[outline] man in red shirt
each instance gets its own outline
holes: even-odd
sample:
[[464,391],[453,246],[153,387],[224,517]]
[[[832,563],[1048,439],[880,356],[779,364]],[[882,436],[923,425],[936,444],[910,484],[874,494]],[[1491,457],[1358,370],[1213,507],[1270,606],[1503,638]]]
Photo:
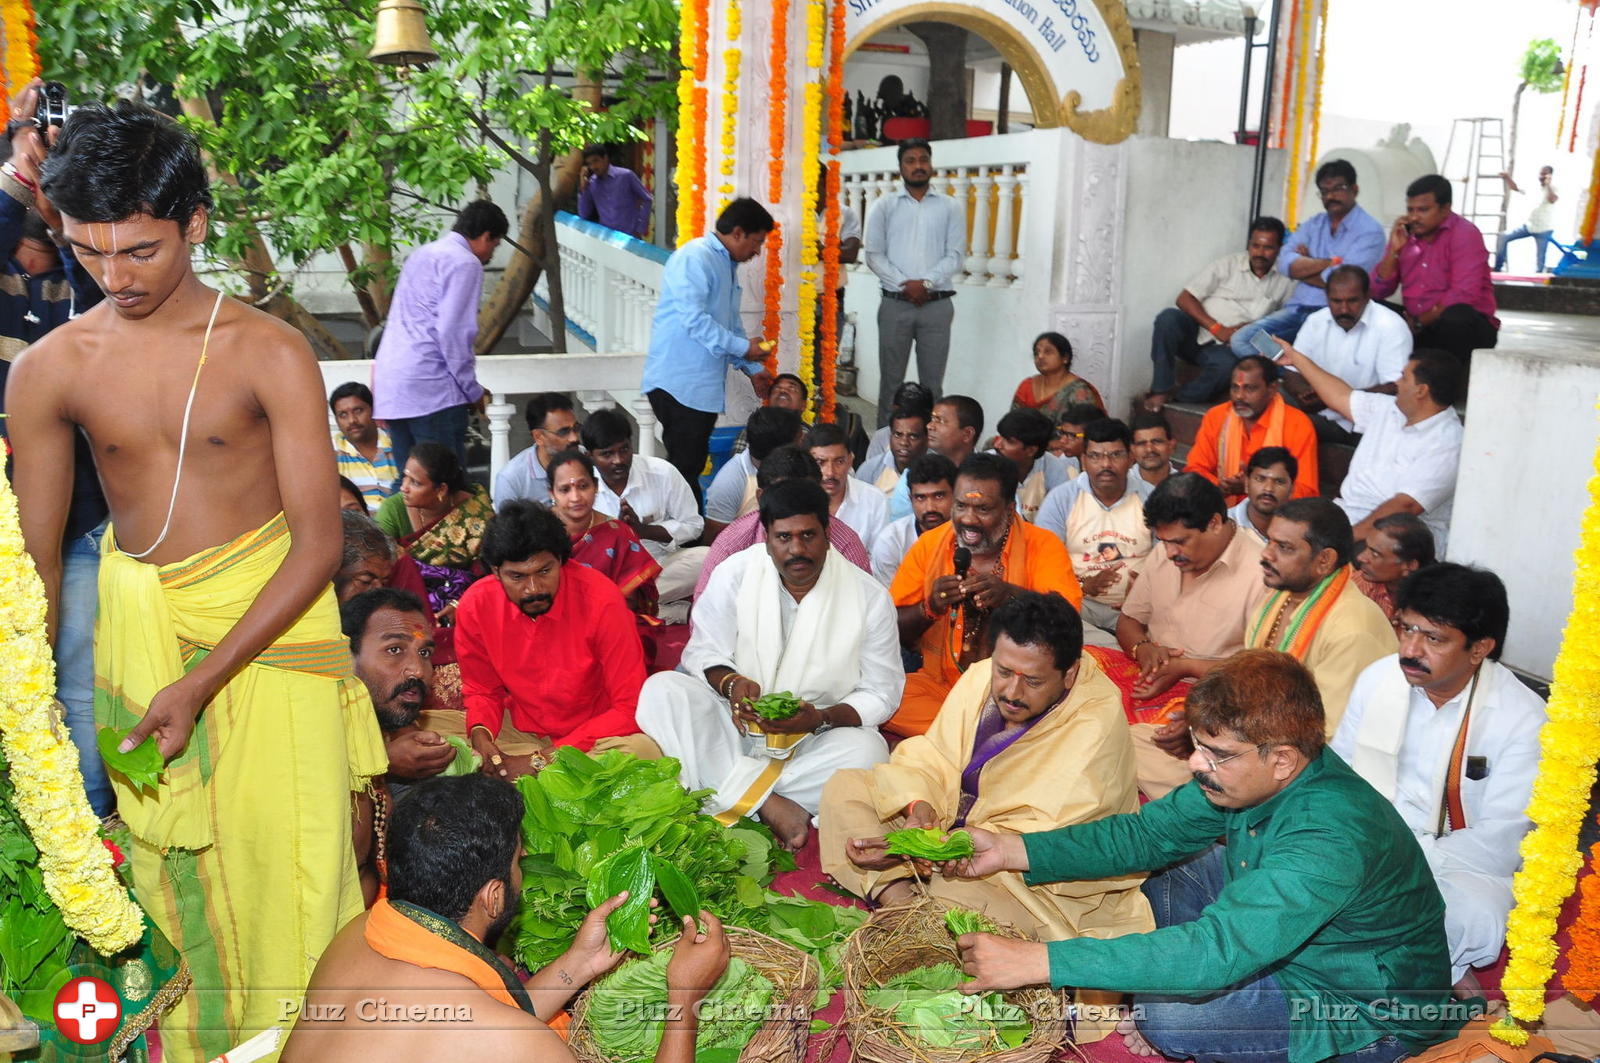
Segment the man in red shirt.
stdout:
[[1487,253],[1481,231],[1471,222],[1452,211],[1452,187],[1449,180],[1437,174],[1420,177],[1407,187],[1407,214],[1393,223],[1387,247],[1372,276],[1371,295],[1382,300],[1403,288],[1403,313],[1415,333],[1415,349],[1436,348],[1448,350],[1467,363],[1473,349],[1495,348],[1499,327]]
[[1258,354],[1240,359],[1232,371],[1228,400],[1210,409],[1204,416],[1183,471],[1198,473],[1221,488],[1230,506],[1244,499],[1249,458],[1259,449],[1270,446],[1287,448],[1299,464],[1293,488],[1293,498],[1318,496],[1319,492],[1317,437],[1310,419],[1301,411],[1285,403],[1280,394],[1278,366]]
[[556,515],[536,503],[520,500],[507,503],[485,528],[480,555],[492,574],[469,587],[458,604],[456,644],[469,738],[487,773],[508,778],[530,770],[530,757],[505,754],[497,744],[507,713],[514,728],[554,746],[569,745],[588,752],[619,748],[638,755],[659,755],[659,750],[637,730],[635,710],[646,670],[635,618],[613,581],[582,564],[570,564],[571,540]]

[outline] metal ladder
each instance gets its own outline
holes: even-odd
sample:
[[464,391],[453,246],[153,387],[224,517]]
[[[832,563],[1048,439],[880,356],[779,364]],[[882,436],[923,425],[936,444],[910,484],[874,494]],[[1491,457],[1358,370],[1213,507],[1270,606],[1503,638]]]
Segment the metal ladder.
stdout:
[[1486,241],[1486,250],[1494,247],[1498,238],[1506,229],[1506,205],[1505,186],[1499,174],[1505,169],[1505,144],[1503,120],[1496,117],[1473,117],[1454,119],[1442,164],[1442,173],[1461,188],[1455,199],[1455,211],[1479,227]]

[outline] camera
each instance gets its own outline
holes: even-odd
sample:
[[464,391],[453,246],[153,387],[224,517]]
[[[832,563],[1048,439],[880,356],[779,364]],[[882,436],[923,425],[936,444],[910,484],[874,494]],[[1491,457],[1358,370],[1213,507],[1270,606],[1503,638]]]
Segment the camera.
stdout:
[[76,108],[68,103],[66,86],[56,80],[43,83],[39,93],[39,102],[33,119],[41,134],[46,135],[51,126],[61,127]]

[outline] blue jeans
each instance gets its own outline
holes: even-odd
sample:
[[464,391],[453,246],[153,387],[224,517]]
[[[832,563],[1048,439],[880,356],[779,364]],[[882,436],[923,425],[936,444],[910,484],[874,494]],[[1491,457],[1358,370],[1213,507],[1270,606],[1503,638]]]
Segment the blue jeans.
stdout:
[[1517,240],[1532,237],[1536,243],[1536,272],[1545,273],[1546,251],[1553,235],[1553,229],[1539,232],[1532,232],[1524,225],[1499,237],[1493,271],[1502,272],[1506,266],[1508,245]]
[[98,597],[98,574],[103,525],[90,533],[64,545],[62,578],[58,604],[59,621],[54,656],[57,673],[57,695],[65,707],[69,736],[78,750],[80,768],[91,807],[97,816],[104,817],[115,811],[115,799],[105,767],[97,750],[94,708],[94,675],[93,646]]
[[[1202,999],[1138,995],[1134,999],[1138,1029],[1151,1045],[1172,1059],[1192,1059],[1197,1063],[1288,1063],[1290,1014],[1286,994],[1272,974],[1262,974]],[[1219,844],[1200,854],[1150,877],[1141,888],[1150,903],[1158,928],[1194,921],[1219,895],[1224,884],[1223,864],[1226,848]],[[1396,1038],[1388,1035],[1356,1051],[1334,1057],[1333,1063],[1392,1063],[1412,1053]]]
[[1290,343],[1294,341],[1305,319],[1322,307],[1299,305],[1289,305],[1239,328],[1231,337],[1231,348],[1236,359],[1263,352],[1256,350],[1252,343],[1252,336],[1262,332],[1281,338]]
[[1158,314],[1154,322],[1151,350],[1153,369],[1151,389],[1153,393],[1171,393],[1176,385],[1176,360],[1180,358],[1199,367],[1199,373],[1173,395],[1173,401],[1190,403],[1209,402],[1214,395],[1226,388],[1236,357],[1226,345],[1216,343],[1198,344],[1199,324],[1178,307],[1168,307]]
[[466,432],[471,409],[470,405],[462,404],[416,417],[388,419],[386,423],[390,436],[396,466],[402,473],[411,450],[417,443],[432,442],[444,445],[454,450],[463,469],[467,468]]

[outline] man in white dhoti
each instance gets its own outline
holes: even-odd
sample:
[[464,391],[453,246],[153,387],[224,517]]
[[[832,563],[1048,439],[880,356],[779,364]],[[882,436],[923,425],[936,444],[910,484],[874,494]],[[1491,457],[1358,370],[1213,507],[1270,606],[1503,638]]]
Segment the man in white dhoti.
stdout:
[[[826,780],[839,768],[867,768],[887,759],[887,746],[876,728],[898,707],[904,681],[894,606],[883,586],[828,547],[829,497],[812,480],[787,480],[764,490],[759,509],[765,541],[731,557],[716,568],[695,608],[691,634],[678,671],[649,677],[640,693],[637,717],[640,727],[682,765],[680,778],[688,789],[712,788],[705,811],[728,823],[754,811],[790,849],[804,844]],[[760,720],[751,707],[765,693],[789,692],[803,701],[799,711],[786,720]]]
[[1396,594],[1399,653],[1374,662],[1357,677],[1332,748],[1394,805],[1418,837],[1446,904],[1446,928],[1458,993],[1475,996],[1481,989],[1469,969],[1495,963],[1503,947],[1521,839],[1532,828],[1526,810],[1539,762],[1539,732],[1545,720],[1545,703],[1498,662],[1508,626],[1507,593],[1494,573],[1451,563],[1421,568],[1402,582]]

